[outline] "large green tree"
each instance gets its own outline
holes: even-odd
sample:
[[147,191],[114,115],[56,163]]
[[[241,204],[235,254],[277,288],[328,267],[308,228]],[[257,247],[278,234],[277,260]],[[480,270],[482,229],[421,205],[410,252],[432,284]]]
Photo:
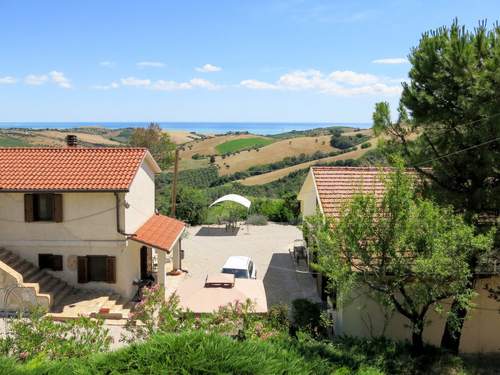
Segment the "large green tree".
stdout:
[[[389,152],[397,150],[404,154],[410,166],[414,167],[432,183],[432,192],[438,201],[452,204],[456,211],[463,212],[467,221],[476,224],[479,230],[487,230],[491,226],[497,226],[500,209],[500,27],[497,23],[489,30],[484,22],[471,32],[456,21],[449,27],[444,27],[423,34],[418,45],[412,49],[409,59],[411,66],[408,82],[404,82],[399,112],[409,110],[412,119],[402,116],[395,122],[391,122],[387,103],[378,103],[374,114],[375,130],[389,134],[390,138],[384,146]],[[461,334],[451,334],[451,321],[446,326],[441,345],[457,352]],[[471,267],[477,266],[477,257],[472,253],[469,259]],[[461,309],[458,313],[462,325],[467,310]],[[454,303],[453,309],[459,309],[458,303]],[[471,274],[470,284],[474,284],[474,278]]]
[[151,153],[161,168],[166,169],[171,166],[174,156],[175,144],[172,142],[168,133],[164,132],[159,125],[155,123],[151,123],[145,128],[135,128],[132,133],[129,142],[131,146],[148,148]]
[[308,232],[318,256],[317,265],[343,296],[349,295],[352,290],[363,287],[380,302],[398,312],[410,321],[413,347],[419,352],[423,346],[423,335],[427,313],[431,308],[439,309],[444,299],[453,298],[460,301],[462,307],[467,307],[474,293],[468,282],[472,271],[469,266],[468,258],[472,251],[486,255],[492,244],[492,234],[476,235],[472,226],[465,223],[462,216],[455,215],[450,208],[443,208],[430,201],[418,197],[413,186],[413,178],[399,166],[394,173],[381,175],[387,188],[381,201],[372,194],[358,194],[342,208],[339,219],[317,216],[307,220]]

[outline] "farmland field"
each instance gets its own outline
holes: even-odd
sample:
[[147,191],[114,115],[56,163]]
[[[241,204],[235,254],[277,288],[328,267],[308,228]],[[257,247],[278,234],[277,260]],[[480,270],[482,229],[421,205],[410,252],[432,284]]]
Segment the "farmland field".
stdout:
[[261,137],[253,137],[255,138],[250,138],[236,139],[225,142],[220,144],[216,146],[216,149],[219,154],[225,154],[257,147],[262,147],[274,142],[270,139]]
[[246,170],[252,166],[266,164],[280,161],[287,157],[297,156],[301,154],[310,155],[317,151],[326,152],[338,151],[330,145],[330,136],[325,135],[316,137],[299,137],[291,139],[280,140],[256,150],[250,150],[228,156],[223,159],[220,156],[216,157],[216,163],[220,168],[220,174],[224,175]]
[[368,151],[376,147],[376,142],[373,142],[371,146],[367,148],[363,149],[360,148],[354,151],[349,152],[339,155],[316,160],[303,163],[292,166],[267,173],[250,177],[239,181],[241,183],[248,186],[265,184],[279,179],[295,171],[302,169],[308,168],[313,165],[332,162],[340,160],[353,159],[357,159],[364,155]]

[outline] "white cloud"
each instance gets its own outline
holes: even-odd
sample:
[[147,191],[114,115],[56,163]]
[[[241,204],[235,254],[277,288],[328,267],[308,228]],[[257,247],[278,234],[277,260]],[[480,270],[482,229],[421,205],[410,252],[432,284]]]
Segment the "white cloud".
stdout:
[[151,89],[161,91],[172,91],[176,90],[189,89],[193,87],[188,83],[186,82],[179,82],[168,80],[159,80],[155,82],[151,85]]
[[189,82],[192,87],[198,87],[210,90],[216,90],[220,88],[220,86],[213,83],[205,79],[199,78],[194,78],[189,81]]
[[121,84],[125,86],[148,87],[147,86],[151,85],[151,80],[147,79],[141,79],[133,77],[127,77],[125,78],[121,78]]
[[163,91],[186,90],[196,88],[201,88],[209,90],[215,90],[220,88],[221,86],[215,84],[205,79],[199,78],[194,78],[186,82],[181,82],[170,80],[162,80],[152,81],[149,79],[141,79],[134,77],[129,77],[123,78],[120,81],[123,86],[132,86],[139,87],[148,88],[152,90]]
[[406,64],[410,62],[405,58],[383,58],[381,59],[377,59],[372,61],[372,63],[379,64]]
[[15,84],[17,81],[17,79],[11,76],[3,76],[5,77],[0,77],[0,84]]
[[161,68],[165,66],[166,65],[162,62],[156,61],[142,61],[135,64],[140,68]]
[[64,73],[56,71],[50,71],[49,75],[52,81],[53,82],[57,85],[62,88],[68,89],[72,87],[69,79],[65,77]]
[[25,77],[24,82],[28,85],[41,85],[47,82],[48,80],[48,76],[46,75],[38,75],[30,74]]
[[111,61],[103,61],[99,63],[100,66],[105,67],[110,67],[110,68],[115,66],[116,64],[115,62]]
[[110,84],[106,85],[97,85],[91,86],[92,89],[101,90],[105,90],[116,89],[120,87],[120,85],[116,82],[111,82]]
[[24,83],[28,85],[35,86],[42,85],[46,83],[51,82],[62,88],[69,89],[72,87],[70,80],[62,72],[56,71],[52,71],[47,74],[38,75],[32,74],[27,75],[24,79]]
[[240,82],[240,86],[251,89],[300,91],[309,90],[317,91],[325,94],[345,96],[360,95],[395,95],[400,94],[401,90],[400,84],[394,84],[394,80],[369,74],[350,71],[334,71],[328,74],[325,74],[318,70],[293,71],[280,76],[276,83],[272,83],[254,80],[245,80]]
[[210,64],[206,64],[201,67],[196,67],[195,70],[199,72],[208,73],[221,71],[222,69],[223,68]]
[[278,89],[278,86],[275,85],[270,83],[265,82],[252,79],[247,79],[249,80],[244,80],[240,82],[240,86],[248,88],[250,89],[261,90],[267,90]]

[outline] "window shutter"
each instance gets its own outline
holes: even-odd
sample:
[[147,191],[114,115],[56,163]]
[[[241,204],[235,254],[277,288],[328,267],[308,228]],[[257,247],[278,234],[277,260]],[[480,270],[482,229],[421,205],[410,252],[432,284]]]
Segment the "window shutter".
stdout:
[[63,220],[63,205],[62,194],[54,194],[53,197],[53,218],[55,222],[62,222]]
[[108,256],[106,260],[106,282],[109,283],[116,283],[116,257],[112,256]]
[[33,194],[25,194],[24,197],[24,206],[25,222],[33,222],[34,220],[34,203]]
[[77,274],[78,283],[87,283],[88,281],[88,261],[87,257],[83,256],[78,256],[77,259]]
[[61,255],[52,255],[51,264],[52,262],[51,267],[53,271],[62,271],[63,269],[63,256]]

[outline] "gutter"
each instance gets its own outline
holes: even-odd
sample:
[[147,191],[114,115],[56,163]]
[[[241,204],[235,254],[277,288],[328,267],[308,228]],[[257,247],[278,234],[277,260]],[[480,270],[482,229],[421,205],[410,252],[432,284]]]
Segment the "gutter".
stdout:
[[119,210],[120,204],[120,200],[119,195],[117,191],[114,192],[115,197],[116,207],[116,220],[117,232],[127,237],[127,239],[129,239],[135,236],[135,234],[129,234],[125,232],[121,229],[120,214]]

